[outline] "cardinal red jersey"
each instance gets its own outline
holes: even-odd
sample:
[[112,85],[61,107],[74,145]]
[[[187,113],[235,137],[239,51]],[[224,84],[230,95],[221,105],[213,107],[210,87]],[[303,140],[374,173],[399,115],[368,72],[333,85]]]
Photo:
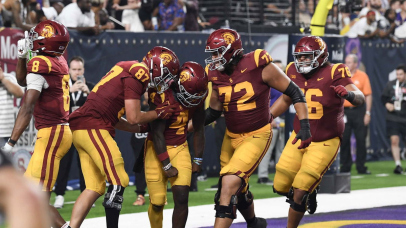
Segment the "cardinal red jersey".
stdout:
[[[298,73],[293,63],[290,63],[286,69],[286,73],[301,89],[304,93],[306,98],[308,109],[311,131],[314,142],[318,142],[323,141],[337,137],[341,137],[344,130],[344,106],[343,108],[344,99],[339,97],[335,92],[331,85],[336,86],[340,85],[345,86],[352,83],[350,70],[343,64],[338,64],[326,65],[316,70],[315,72],[308,76]],[[300,130],[300,123],[297,114],[294,121],[294,129],[296,133]]]
[[89,95],[85,104],[70,115],[69,122],[72,130],[87,129],[107,129],[114,138],[115,132],[114,127],[122,116],[125,114],[125,99],[140,99],[141,95],[145,92],[149,81],[149,71],[144,63],[138,63],[138,61],[124,61],[118,63],[98,82]]
[[27,73],[39,74],[43,76],[49,86],[43,89],[39,98],[35,105],[34,110],[35,126],[38,130],[44,128],[49,127],[68,122],[70,100],[69,93],[69,75],[67,62],[63,56],[58,57],[44,56],[40,55],[32,58],[27,64]]
[[[192,117],[197,107],[186,108],[181,105],[177,101],[175,97],[175,92],[171,89],[166,90],[163,94],[157,94],[155,89],[148,89],[149,99],[149,103],[153,103],[157,106],[165,102],[169,105],[175,104],[179,104],[178,109],[174,113],[166,122],[166,127],[164,133],[165,140],[167,146],[181,145],[186,141],[187,135],[187,126],[188,122]],[[152,140],[152,134],[148,134],[149,140]]]
[[269,123],[269,101],[270,88],[262,79],[262,71],[272,60],[271,56],[265,50],[257,49],[256,51],[245,54],[239,62],[231,76],[216,70],[209,70],[206,65],[206,72],[210,81],[212,82],[213,90],[217,90],[219,95],[219,100],[223,103],[223,107],[226,124],[228,130],[234,133],[241,133],[250,132],[259,129]]

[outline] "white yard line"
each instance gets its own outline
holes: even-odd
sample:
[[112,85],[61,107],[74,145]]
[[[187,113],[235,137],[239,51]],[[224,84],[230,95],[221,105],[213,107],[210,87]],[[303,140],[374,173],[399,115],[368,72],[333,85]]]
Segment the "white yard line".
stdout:
[[[406,191],[406,187],[393,187],[389,188],[384,188],[368,190],[363,190],[351,191],[351,193],[335,194],[318,194],[318,207],[316,213],[321,213],[359,209],[398,205],[406,205],[406,197],[402,197]],[[278,218],[287,216],[289,205],[285,201],[285,197],[254,200],[256,214],[258,217],[271,218]],[[207,205],[190,207],[188,221],[186,227],[196,227],[209,226],[214,224],[214,205]],[[126,214],[120,216],[119,228],[132,228],[136,227],[145,228],[150,227],[147,212]],[[85,220],[82,226],[84,228],[105,227],[105,217],[100,217]],[[163,227],[167,228],[171,227],[171,223],[173,209],[165,209],[164,214]],[[239,214],[234,222],[243,222],[243,217]]]

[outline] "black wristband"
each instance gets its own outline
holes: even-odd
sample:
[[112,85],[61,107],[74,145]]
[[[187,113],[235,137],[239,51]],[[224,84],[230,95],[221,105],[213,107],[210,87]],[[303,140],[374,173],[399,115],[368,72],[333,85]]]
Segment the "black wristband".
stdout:
[[348,96],[347,94],[346,100],[350,101],[348,102],[353,102],[353,101],[355,98],[355,93],[351,91],[348,91]]
[[301,122],[300,123],[301,129],[310,129],[310,126],[309,119],[303,119],[299,121]]
[[8,140],[8,143],[12,144],[14,146],[17,142],[18,141],[12,140],[10,137]]

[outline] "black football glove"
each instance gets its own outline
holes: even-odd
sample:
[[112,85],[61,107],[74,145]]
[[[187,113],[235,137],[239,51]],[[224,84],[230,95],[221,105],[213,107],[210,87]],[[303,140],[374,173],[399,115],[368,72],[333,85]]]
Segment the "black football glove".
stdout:
[[303,149],[307,147],[311,144],[312,138],[311,132],[310,131],[310,127],[309,120],[307,119],[303,119],[301,120],[300,121],[301,129],[300,129],[295,138],[292,142],[292,144],[295,144],[300,138],[301,142],[301,143],[298,149]]

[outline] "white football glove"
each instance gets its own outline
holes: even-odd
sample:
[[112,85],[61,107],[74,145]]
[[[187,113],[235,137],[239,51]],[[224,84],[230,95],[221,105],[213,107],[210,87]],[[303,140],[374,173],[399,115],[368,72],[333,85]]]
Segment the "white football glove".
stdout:
[[12,152],[13,146],[12,146],[6,142],[5,144],[1,149],[4,153],[9,154]]
[[18,58],[27,58],[30,50],[29,44],[30,44],[28,37],[28,31],[25,31],[25,38],[19,40],[18,43]]

